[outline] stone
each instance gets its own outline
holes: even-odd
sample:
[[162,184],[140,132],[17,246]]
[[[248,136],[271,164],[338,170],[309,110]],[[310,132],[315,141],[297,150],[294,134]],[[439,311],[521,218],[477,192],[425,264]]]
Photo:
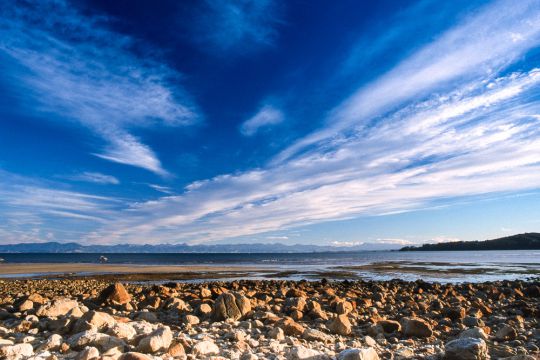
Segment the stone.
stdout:
[[43,305],[37,310],[36,315],[40,317],[57,317],[66,315],[70,311],[78,306],[78,301],[65,298],[60,298],[55,300],[51,303]]
[[99,295],[98,300],[102,303],[116,304],[121,305],[129,303],[132,300],[130,295],[122,284],[117,282],[118,283],[112,284],[103,290]]
[[121,355],[118,360],[151,360],[153,359],[149,356],[141,353],[135,352],[128,352]]
[[273,328],[269,331],[268,336],[271,338],[279,341],[284,339],[285,338],[285,334],[283,330],[279,327],[274,327],[276,328]]
[[433,331],[431,326],[426,320],[419,318],[403,318],[401,322],[404,335],[410,337],[414,336],[422,338],[423,337],[429,337],[433,335]]
[[292,347],[289,351],[287,359],[294,360],[324,360],[331,359],[327,355],[316,350],[307,348],[301,345],[297,345]]
[[112,348],[117,347],[125,348],[125,344],[122,340],[110,335],[99,333],[94,330],[88,330],[74,335],[67,340],[68,345],[72,348],[76,350],[81,350],[88,346],[93,346],[97,348],[102,351],[106,351]]
[[30,300],[25,300],[25,301],[21,303],[18,307],[18,309],[21,313],[22,312],[33,309],[34,303]]
[[168,325],[157,329],[148,336],[141,339],[137,347],[137,351],[144,353],[155,353],[159,351],[166,351],[171,344],[172,340],[172,333]]
[[329,330],[333,333],[344,336],[349,335],[352,331],[352,327],[347,315],[343,314],[341,314],[332,320],[328,326]]
[[179,357],[184,358],[186,355],[185,350],[182,344],[178,343],[173,343],[169,348],[167,352],[167,354],[173,357]]
[[32,356],[34,353],[32,345],[28,343],[20,343],[22,344],[8,345],[0,346],[0,358],[7,360],[15,360],[24,358]]
[[388,334],[401,331],[401,325],[398,321],[392,320],[381,320],[377,322],[377,325],[380,325],[384,332]]
[[444,360],[486,360],[491,358],[488,354],[488,349],[485,341],[481,339],[469,338],[461,338],[448,342],[445,346],[445,351]]
[[57,351],[61,346],[63,342],[63,338],[61,335],[57,334],[52,334],[52,335],[48,337],[46,341],[39,348],[39,350],[44,351],[52,350],[53,351]]
[[85,349],[78,354],[75,358],[75,360],[91,360],[98,359],[100,358],[100,354],[98,349],[94,347],[86,347]]
[[279,325],[283,331],[285,335],[292,336],[301,336],[303,333],[305,329],[302,325],[289,318],[287,318],[282,321],[279,322]]
[[242,295],[238,293],[225,292],[220,295],[219,296],[214,303],[212,316],[215,321],[220,321],[230,319],[234,320],[238,320],[251,311],[251,305],[249,299]]
[[212,341],[210,340],[207,340],[199,342],[192,348],[192,354],[196,356],[202,356],[217,355],[219,354],[219,350],[218,346]]
[[376,351],[371,347],[367,348],[359,348],[347,349],[340,352],[337,357],[337,360],[379,360],[379,357]]
[[461,338],[472,338],[481,339],[485,341],[487,341],[489,337],[488,336],[482,328],[477,327],[473,328],[472,328],[462,331],[459,336]]
[[88,330],[95,329],[99,331],[103,331],[112,326],[116,323],[115,319],[110,315],[104,312],[93,311],[89,311],[77,320],[74,326],[74,333],[82,332]]
[[350,313],[353,309],[353,307],[351,303],[347,301],[341,301],[337,303],[336,308],[336,312],[339,314],[346,314]]
[[212,311],[212,307],[208,304],[204,303],[200,305],[198,311],[199,314],[206,317],[207,316],[211,315]]
[[324,333],[324,332],[314,329],[308,328],[309,329],[305,329],[302,335],[302,338],[309,341],[317,341],[326,342],[332,340],[332,337],[329,335]]
[[495,338],[500,341],[508,341],[513,340],[515,339],[517,335],[517,331],[512,326],[504,324],[503,327],[498,330],[495,335]]
[[110,327],[107,331],[108,334],[124,340],[129,341],[134,338],[137,334],[136,330],[134,329],[132,325],[125,323],[117,323]]
[[192,325],[196,325],[200,323],[200,321],[198,317],[193,315],[186,315],[183,320],[185,321],[182,321],[186,324]]

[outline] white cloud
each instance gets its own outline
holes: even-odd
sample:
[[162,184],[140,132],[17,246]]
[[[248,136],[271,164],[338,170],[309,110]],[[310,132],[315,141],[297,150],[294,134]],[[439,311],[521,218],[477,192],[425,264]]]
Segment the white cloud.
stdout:
[[[166,196],[150,201],[132,204],[122,210],[109,213],[103,226],[89,233],[84,239],[89,242],[205,242],[271,232],[325,221],[402,212],[430,206],[433,201],[449,203],[456,199],[486,194],[500,194],[539,188],[540,180],[540,104],[538,100],[540,72],[537,68],[508,73],[507,68],[530,49],[540,44],[540,4],[524,1],[519,3],[497,2],[450,30],[373,83],[359,89],[330,113],[327,126],[301,140],[265,167],[235,174],[227,174],[189,184],[183,194]],[[510,34],[520,33],[524,39],[515,43]],[[447,236],[431,239],[449,241]],[[54,211],[70,211],[61,208]]]
[[68,177],[73,180],[80,181],[90,182],[100,184],[111,184],[116,185],[120,183],[120,182],[117,178],[113,176],[95,172],[83,172],[83,173],[76,175]]
[[271,105],[265,105],[253,116],[247,120],[241,125],[240,130],[243,135],[247,136],[251,136],[255,134],[259,129],[273,125],[280,124],[284,119],[283,112]]
[[62,1],[45,0],[41,1],[31,1],[29,5],[2,7],[0,19],[0,52],[11,62],[6,62],[8,74],[14,84],[19,84],[22,99],[28,107],[41,114],[44,119],[77,121],[91,130],[108,144],[98,155],[102,158],[119,163],[140,167],[162,175],[166,173],[155,153],[129,132],[129,128],[137,126],[148,126],[159,123],[168,126],[187,125],[197,121],[198,115],[190,101],[181,88],[173,87],[168,79],[178,78],[180,74],[149,58],[139,58],[128,49],[134,44],[134,40],[109,30],[103,24],[110,20],[103,17],[91,17],[82,15],[73,6]]

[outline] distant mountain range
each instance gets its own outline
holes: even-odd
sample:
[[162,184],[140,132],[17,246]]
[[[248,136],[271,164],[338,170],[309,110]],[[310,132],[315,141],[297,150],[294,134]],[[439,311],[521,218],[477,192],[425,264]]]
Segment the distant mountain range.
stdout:
[[455,251],[462,250],[466,251],[483,250],[540,250],[540,233],[525,233],[496,239],[481,241],[466,241],[448,242],[433,244],[425,244],[421,246],[408,246],[404,247],[399,251]]
[[301,253],[324,252],[345,252],[364,251],[387,250],[397,250],[402,246],[398,244],[365,243],[360,245],[348,246],[336,246],[306,245],[300,244],[288,245],[280,243],[262,244],[224,244],[202,245],[175,244],[147,245],[120,244],[118,245],[83,245],[72,242],[68,243],[50,242],[44,243],[28,243],[0,245],[0,253]]

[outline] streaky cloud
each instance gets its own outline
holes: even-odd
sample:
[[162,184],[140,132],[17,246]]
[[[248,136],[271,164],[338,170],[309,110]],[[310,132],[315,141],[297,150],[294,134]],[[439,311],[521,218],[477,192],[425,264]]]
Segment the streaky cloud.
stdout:
[[241,133],[245,136],[252,136],[256,134],[260,129],[283,122],[284,118],[282,111],[271,105],[264,105],[256,114],[247,120],[241,125],[240,129]]
[[109,18],[83,15],[72,6],[61,0],[45,0],[22,3],[6,1],[0,7],[0,52],[15,64],[4,71],[22,88],[21,95],[26,105],[44,118],[59,121],[77,121],[91,130],[108,144],[103,150],[96,153],[99,157],[119,163],[139,167],[163,175],[167,174],[154,152],[128,131],[133,127],[161,125],[170,126],[183,126],[195,123],[200,119],[200,115],[183,89],[172,85],[171,79],[179,79],[179,73],[148,57],[142,58],[129,50],[134,43],[133,38],[110,31],[106,26]]

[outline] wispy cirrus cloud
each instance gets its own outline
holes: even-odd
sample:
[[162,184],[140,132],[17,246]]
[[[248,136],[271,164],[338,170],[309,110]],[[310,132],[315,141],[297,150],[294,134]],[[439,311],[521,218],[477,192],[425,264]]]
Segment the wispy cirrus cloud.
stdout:
[[217,54],[228,53],[245,53],[252,52],[262,47],[272,45],[278,34],[276,27],[282,22],[279,11],[278,4],[273,0],[256,0],[252,1],[240,0],[206,0],[201,5],[200,11],[195,17],[193,24],[193,41],[199,44],[204,51]]
[[117,185],[121,182],[117,178],[113,176],[95,172],[84,172],[79,174],[67,177],[70,179],[77,181],[82,181],[95,183],[100,184],[110,184]]
[[1,70],[11,84],[17,84],[19,97],[27,109],[32,109],[46,119],[79,122],[105,141],[106,146],[94,154],[104,159],[145,169],[161,175],[167,175],[154,151],[130,132],[130,128],[155,125],[176,126],[192,124],[200,117],[197,110],[183,89],[175,85],[179,77],[175,71],[147,56],[137,56],[131,49],[136,42],[131,38],[107,29],[108,18],[82,15],[75,7],[60,0],[45,0],[24,2],[8,1],[0,5],[0,54],[5,60]]
[[257,133],[259,129],[278,124],[284,121],[284,117],[283,112],[272,105],[264,105],[257,113],[247,120],[243,122],[240,128],[241,133],[245,136],[252,136]]
[[192,241],[197,242],[238,237],[331,220],[396,213],[426,207],[432,202],[488,194],[520,191],[537,188],[540,183],[540,144],[539,103],[540,69],[524,69],[510,73],[506,70],[524,54],[540,44],[540,9],[538,3],[525,1],[518,4],[500,1],[486,7],[420,50],[381,78],[359,89],[330,113],[326,127],[302,139],[285,151],[266,167],[238,174],[224,175],[189,185],[184,194],[133,205],[102,229],[90,234],[87,240],[99,239],[102,233],[108,234],[110,240],[118,242],[151,239],[156,242]]

